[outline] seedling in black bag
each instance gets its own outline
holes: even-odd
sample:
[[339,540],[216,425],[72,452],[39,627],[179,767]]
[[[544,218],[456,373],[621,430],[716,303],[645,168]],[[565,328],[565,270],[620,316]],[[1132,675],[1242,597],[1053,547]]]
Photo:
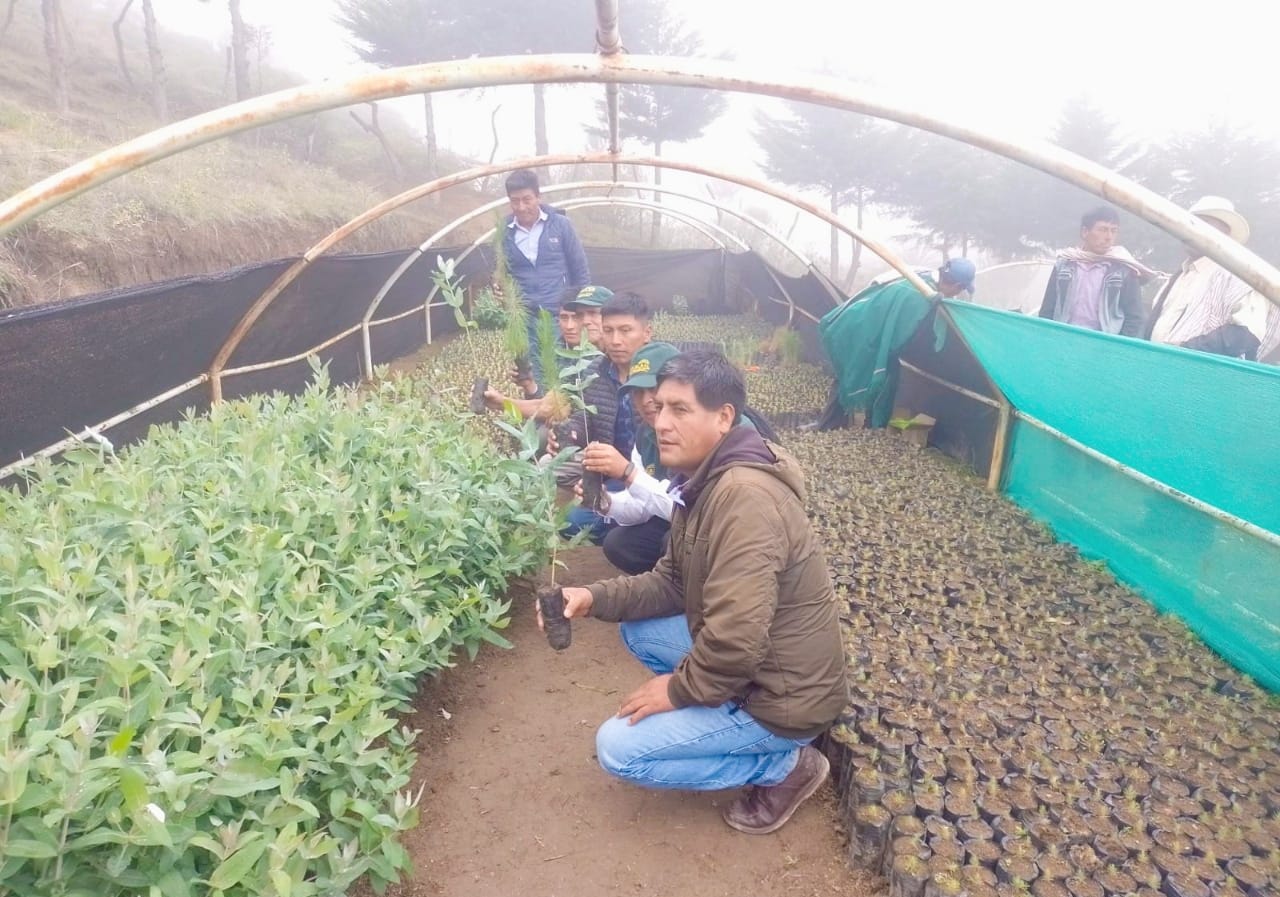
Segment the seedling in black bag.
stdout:
[[543,620],[544,629],[549,645],[558,652],[570,647],[572,636],[571,621],[564,616],[565,602],[562,589],[557,587],[540,592],[537,599]]
[[484,399],[485,393],[488,390],[489,382],[487,378],[475,378],[469,401],[469,410],[475,414],[482,414],[485,410],[485,403]]
[[584,471],[582,478],[582,506],[589,509],[599,512],[601,504],[603,489],[603,475],[598,472]]

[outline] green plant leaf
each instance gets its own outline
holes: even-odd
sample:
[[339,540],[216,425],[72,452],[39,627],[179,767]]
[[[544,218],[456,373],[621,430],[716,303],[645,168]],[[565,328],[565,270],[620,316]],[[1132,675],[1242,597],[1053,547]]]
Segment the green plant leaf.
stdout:
[[123,766],[119,772],[119,787],[127,810],[132,814],[138,811],[148,803],[147,781],[143,774],[132,766]]
[[59,855],[56,846],[33,840],[21,839],[10,839],[4,844],[5,857],[17,857],[31,859],[51,859]]
[[111,739],[108,744],[108,753],[113,756],[120,757],[126,753],[137,731],[135,727],[126,727]]
[[216,891],[224,891],[240,883],[249,873],[263,855],[268,845],[264,838],[259,838],[240,848],[220,863],[208,880],[209,887]]

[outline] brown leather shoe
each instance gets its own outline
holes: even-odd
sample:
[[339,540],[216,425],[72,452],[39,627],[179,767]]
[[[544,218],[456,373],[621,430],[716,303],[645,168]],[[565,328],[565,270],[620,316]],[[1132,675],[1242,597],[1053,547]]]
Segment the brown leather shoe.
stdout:
[[789,820],[800,805],[817,791],[829,774],[830,764],[824,754],[811,746],[802,747],[796,767],[781,783],[773,786],[755,786],[727,807],[722,814],[726,823],[736,830],[750,834],[768,834],[780,828]]

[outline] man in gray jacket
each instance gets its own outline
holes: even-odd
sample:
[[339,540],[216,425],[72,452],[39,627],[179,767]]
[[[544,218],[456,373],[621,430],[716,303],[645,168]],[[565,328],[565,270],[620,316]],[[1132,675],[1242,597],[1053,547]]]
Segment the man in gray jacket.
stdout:
[[1081,247],[1061,251],[1048,282],[1040,313],[1041,317],[1097,331],[1141,338],[1146,323],[1147,311],[1140,284],[1158,273],[1142,265],[1122,247],[1116,245],[1120,221],[1118,212],[1110,206],[1101,206],[1082,216],[1080,229]]
[[833,722],[846,705],[845,666],[835,598],[824,556],[805,513],[803,475],[795,459],[748,427],[735,427],[747,397],[741,374],[718,351],[676,355],[658,373],[656,431],[661,462],[675,473],[671,490],[675,501],[669,549],[652,572],[563,590],[566,616],[619,621],[625,646],[655,675],[622,702],[619,712],[597,730],[597,757],[606,772],[646,787],[700,790],[752,787],[723,811],[726,823],[741,831],[760,835],[779,829],[828,776],[829,762],[809,742]]

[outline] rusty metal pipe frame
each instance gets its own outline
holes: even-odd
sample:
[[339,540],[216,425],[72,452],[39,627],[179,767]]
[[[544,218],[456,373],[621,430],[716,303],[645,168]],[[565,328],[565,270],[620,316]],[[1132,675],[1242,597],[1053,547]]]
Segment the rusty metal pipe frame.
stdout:
[[[658,185],[650,185],[637,182],[609,181],[585,181],[551,185],[542,188],[541,193],[548,194],[583,189],[608,189],[611,195],[613,189],[627,189],[671,195],[714,207],[747,223],[773,239],[802,263],[808,271],[816,271],[815,264],[788,241],[776,235],[760,222],[715,200]],[[479,216],[504,206],[508,200],[500,198],[485,204],[451,221],[420,244],[386,280],[366,312],[364,320],[369,320],[388,292],[403,275],[428,249],[453,230]],[[770,276],[789,301],[794,305],[786,291],[771,270]],[[738,240],[745,250],[751,250],[748,244]],[[854,239],[860,239],[856,233],[850,233]],[[829,281],[820,281],[826,288]]]
[[41,458],[50,458],[91,438],[101,439],[101,431],[106,430],[147,411],[202,384],[208,377],[208,373],[202,373],[196,377],[114,415],[94,425],[87,426],[63,439],[9,464],[0,469],[0,481],[33,464]]
[[[597,53],[602,57],[615,57],[623,51],[619,26],[619,7],[618,0],[595,0],[597,18],[596,39]],[[608,149],[611,154],[617,155],[621,151],[620,140],[620,111],[619,84],[609,82],[606,86],[606,105],[609,140]],[[616,162],[613,171],[616,180],[618,172]]]
[[[648,209],[683,222],[701,232],[724,250],[728,247],[716,236],[719,234],[735,243],[745,252],[751,252],[751,247],[747,242],[718,224],[706,222],[658,203],[638,198],[605,196],[596,198],[569,198],[560,204],[566,209],[616,205]],[[791,324],[797,311],[816,323],[818,319],[797,305],[771,268],[766,265],[766,272],[781,294],[782,299],[766,296],[771,302],[788,307],[787,325]]]
[[[385,297],[408,269],[426,250],[431,243],[445,235],[452,227],[437,232],[397,267],[383,284],[366,310],[359,327],[362,334],[362,372],[366,380],[373,380],[373,363],[371,343],[371,317]],[[565,209],[613,204],[620,205],[630,205],[667,212],[657,203],[625,198],[589,197],[565,200],[560,206]],[[670,216],[691,226],[722,249],[726,248],[724,242],[703,222],[699,222],[691,216],[676,212]],[[427,320],[427,342],[431,344],[430,316],[431,300],[439,290],[434,283],[423,302]],[[491,238],[496,228],[492,228],[455,259],[459,262],[463,260],[481,244]],[[750,249],[745,243],[726,231],[727,235],[739,242],[745,251]],[[492,210],[491,205],[476,211],[480,214]]]
[[[641,83],[729,90],[815,103],[887,119],[965,142],[1037,168],[1101,197],[1158,226],[1217,261],[1280,307],[1280,271],[1209,225],[1159,195],[1102,166],[1043,141],[1028,141],[966,125],[939,114],[916,111],[881,90],[806,73],[781,73],[761,77],[758,66],[726,61],[628,55],[558,54],[553,55],[482,58],[396,68],[287,89],[251,99],[171,124],[102,152],[45,179],[0,204],[0,235],[86,190],[188,148],[252,128],[334,108],[418,93],[526,83]],[[902,272],[927,295],[933,293],[911,272]]]
[[[745,241],[720,226],[699,220],[690,215],[641,198],[604,196],[569,197],[558,205],[565,210],[580,208],[621,205],[653,210],[689,225],[722,249],[727,248],[722,237],[734,241],[744,252],[751,249]],[[407,270],[411,259],[419,258],[435,240],[440,239],[457,226],[492,210],[492,204],[488,204],[434,234],[384,282],[357,328],[362,329],[362,372],[367,381],[373,378],[373,363],[370,327],[409,315],[418,311],[416,307],[393,318],[371,321],[371,316],[387,293]],[[438,292],[438,285],[433,285],[424,300],[423,307],[426,313],[426,338],[429,345],[433,340],[430,319],[430,309],[444,304],[430,302]],[[460,263],[492,237],[497,228],[490,228],[478,237],[453,260]],[[771,270],[770,275],[787,301],[773,300],[794,310],[796,305]],[[562,189],[582,189],[580,184],[568,185],[554,185]]]
[[185,149],[252,128],[334,108],[418,93],[526,83],[643,83],[736,91],[815,103],[899,122],[986,149],[1070,182],[1158,226],[1217,261],[1280,307],[1280,271],[1212,227],[1159,195],[1102,166],[1043,141],[1025,141],[1006,134],[974,128],[943,115],[915,110],[881,90],[805,73],[760,74],[760,66],[733,62],[628,55],[561,54],[553,55],[483,58],[396,68],[273,92],[175,123],[102,152],[45,179],[0,204],[0,235],[86,190]]
[[[552,185],[542,188],[543,195],[580,190],[605,190],[610,197],[615,189],[623,189],[667,194],[712,207],[739,219],[776,241],[810,271],[814,269],[814,263],[792,244],[774,233],[754,218],[713,199],[664,186],[625,181],[580,181]],[[507,200],[503,198],[489,202],[455,218],[422,242],[392,273],[378,291],[362,320],[368,322],[389,291],[418,259],[434,245],[454,230],[488,212],[506,206]],[[770,269],[769,274],[788,302],[794,307],[794,302]],[[750,245],[721,228],[716,229],[731,236],[745,250],[750,251]],[[437,291],[434,286],[425,300],[428,304]],[[474,245],[459,259],[468,256]]]
[[[209,383],[213,402],[221,401],[221,373],[248,331],[271,303],[300,276],[323,253],[365,226],[418,199],[470,181],[520,168],[567,165],[623,163],[645,167],[665,167],[726,181],[764,193],[810,213],[866,244],[870,249],[899,272],[915,274],[905,261],[893,251],[869,239],[856,228],[789,192],[761,182],[705,167],[658,158],[615,156],[605,153],[590,153],[526,158],[472,168],[430,181],[405,191],[370,208],[321,239],[280,275],[248,309],[230,333],[211,364]],[[837,304],[844,298],[810,261],[805,262]],[[652,184],[643,189],[654,190]]]

